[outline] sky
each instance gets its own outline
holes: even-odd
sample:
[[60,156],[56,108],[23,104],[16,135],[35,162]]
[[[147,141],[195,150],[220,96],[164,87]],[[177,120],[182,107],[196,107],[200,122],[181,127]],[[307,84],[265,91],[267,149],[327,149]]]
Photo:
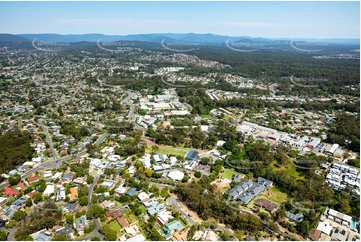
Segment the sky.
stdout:
[[276,38],[360,38],[360,2],[341,2],[0,2],[0,33],[21,34],[49,33],[64,34],[80,34],[99,33],[113,35],[141,34],[154,33],[208,33],[232,36],[242,36]]

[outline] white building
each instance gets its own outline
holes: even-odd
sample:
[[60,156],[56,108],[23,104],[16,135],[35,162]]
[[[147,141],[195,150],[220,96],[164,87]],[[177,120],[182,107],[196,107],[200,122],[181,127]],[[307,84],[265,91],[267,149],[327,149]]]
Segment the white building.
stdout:
[[177,171],[173,171],[169,172],[168,177],[173,180],[177,180],[179,181],[183,179],[184,177],[184,173],[180,171],[176,170]]
[[47,186],[44,192],[43,193],[44,196],[51,196],[49,195],[54,194],[55,190],[55,185],[47,185]]
[[43,176],[44,178],[48,178],[52,176],[52,171],[44,171]]
[[57,195],[57,201],[64,200],[66,197],[65,188],[63,187],[61,187],[58,192]]

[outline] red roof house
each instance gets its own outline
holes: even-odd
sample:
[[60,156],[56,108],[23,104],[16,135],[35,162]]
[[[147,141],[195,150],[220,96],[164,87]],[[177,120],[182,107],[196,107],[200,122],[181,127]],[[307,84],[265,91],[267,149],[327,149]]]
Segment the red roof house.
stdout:
[[11,197],[18,195],[19,193],[20,192],[9,187],[6,187],[5,189],[5,193],[3,193],[7,196],[13,196]]
[[35,182],[39,180],[39,177],[35,176],[28,178],[28,182],[31,183]]

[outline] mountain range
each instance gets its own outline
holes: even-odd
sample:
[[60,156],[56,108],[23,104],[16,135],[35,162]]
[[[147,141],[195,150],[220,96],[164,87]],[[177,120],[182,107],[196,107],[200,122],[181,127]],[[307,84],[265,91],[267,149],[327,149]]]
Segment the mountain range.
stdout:
[[11,34],[0,34],[0,42],[32,42],[33,40],[45,42],[71,43],[82,42],[98,42],[96,41],[104,42],[127,41],[137,41],[158,43],[163,40],[167,41],[204,44],[223,44],[227,42],[227,40],[241,42],[243,41],[259,43],[269,43],[276,44],[281,42],[293,40],[297,41],[330,43],[350,45],[360,45],[360,39],[352,39],[332,38],[324,39],[302,38],[267,38],[243,36],[233,37],[235,36],[229,36],[210,34],[204,34],[188,33],[184,34],[172,33],[152,33],[150,34],[115,35],[93,34],[69,34],[65,35],[55,34],[19,34],[15,35]]

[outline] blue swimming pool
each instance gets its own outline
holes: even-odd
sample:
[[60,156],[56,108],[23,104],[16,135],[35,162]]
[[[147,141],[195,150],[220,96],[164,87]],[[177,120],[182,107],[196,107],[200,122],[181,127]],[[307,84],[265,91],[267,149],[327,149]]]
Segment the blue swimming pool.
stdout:
[[350,226],[351,229],[355,229],[355,224],[357,223],[353,220],[352,219]]

